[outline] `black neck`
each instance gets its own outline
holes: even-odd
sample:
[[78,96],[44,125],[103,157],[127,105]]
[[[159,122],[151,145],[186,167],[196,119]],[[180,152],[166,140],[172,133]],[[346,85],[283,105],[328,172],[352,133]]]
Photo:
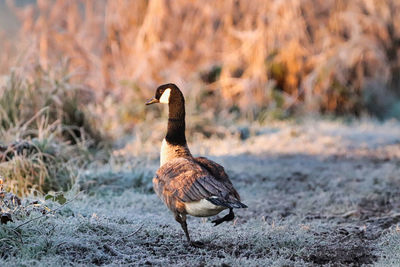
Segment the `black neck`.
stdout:
[[171,94],[169,105],[169,111],[168,128],[166,137],[166,141],[171,144],[176,145],[186,145],[185,130],[185,111],[184,100],[182,95],[178,95],[172,96]]

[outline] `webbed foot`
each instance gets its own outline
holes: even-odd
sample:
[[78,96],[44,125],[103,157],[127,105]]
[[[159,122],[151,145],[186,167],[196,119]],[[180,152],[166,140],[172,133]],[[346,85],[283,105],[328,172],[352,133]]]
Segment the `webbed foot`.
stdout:
[[234,219],[234,214],[233,209],[230,209],[229,213],[226,215],[224,217],[213,220],[212,223],[214,223],[214,226],[216,226],[222,223],[222,222],[229,221],[230,221]]

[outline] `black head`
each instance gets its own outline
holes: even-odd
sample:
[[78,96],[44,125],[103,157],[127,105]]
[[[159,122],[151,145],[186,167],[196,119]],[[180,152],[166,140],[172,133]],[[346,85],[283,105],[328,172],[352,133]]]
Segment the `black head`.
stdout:
[[184,98],[182,93],[176,85],[171,83],[169,84],[165,84],[158,87],[155,94],[155,97],[146,102],[146,105],[157,103],[161,103],[168,104],[169,109],[168,120],[168,128],[166,137],[166,141],[171,144],[178,145],[186,145],[185,130],[185,104]]
[[158,87],[155,94],[155,97],[151,99],[146,102],[146,105],[150,105],[156,103],[160,103],[169,104],[171,101],[175,100],[179,100],[183,99],[183,95],[179,89],[175,84],[169,83],[170,84],[165,84]]

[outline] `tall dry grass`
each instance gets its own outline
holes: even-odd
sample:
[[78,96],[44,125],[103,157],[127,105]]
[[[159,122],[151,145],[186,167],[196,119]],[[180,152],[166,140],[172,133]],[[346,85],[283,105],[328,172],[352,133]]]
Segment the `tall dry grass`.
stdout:
[[[200,107],[217,109],[222,107],[245,114],[261,115],[260,111],[276,108],[289,112],[295,110],[359,114],[367,109],[382,116],[389,113],[399,92],[400,58],[399,54],[400,38],[400,2],[396,0],[280,0],[270,1],[258,0],[198,1],[174,0],[131,1],[123,0],[104,1],[84,0],[74,1],[60,0],[52,1],[38,0],[36,5],[16,7],[11,0],[7,2],[22,22],[17,45],[24,48],[24,56],[18,58],[20,64],[31,66],[39,65],[45,69],[49,68],[62,58],[68,57],[74,77],[96,92],[97,99],[102,101],[111,95],[114,102],[127,107],[134,101],[150,96],[157,85],[166,82],[174,82],[183,87],[188,94],[193,93]],[[142,112],[140,108],[124,114],[134,120],[133,115]],[[117,110],[106,107],[101,111],[111,116]]]
[[83,97],[84,93],[80,87],[70,82],[64,67],[54,67],[50,73],[39,68],[29,76],[27,72],[14,71],[0,82],[0,176],[4,178],[4,182],[8,190],[20,196],[51,191],[66,190],[74,184],[79,169],[94,158],[91,148],[107,139],[97,130],[102,128],[95,121]]

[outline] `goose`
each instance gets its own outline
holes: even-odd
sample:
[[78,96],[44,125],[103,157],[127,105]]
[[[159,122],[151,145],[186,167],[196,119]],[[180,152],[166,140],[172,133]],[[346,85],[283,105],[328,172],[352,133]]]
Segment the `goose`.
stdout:
[[187,242],[193,246],[203,246],[202,242],[192,242],[188,230],[186,220],[187,215],[198,217],[207,217],[216,215],[225,209],[229,209],[229,213],[223,217],[212,221],[215,226],[234,219],[233,208],[247,208],[246,205],[240,202],[240,197],[230,180],[223,167],[215,162],[204,157],[193,157],[188,147],[185,135],[185,102],[183,94],[175,84],[170,83],[159,86],[155,93],[155,97],[146,102],[146,106],[156,103],[168,104],[169,110],[167,133],[162,142],[160,154],[160,167],[157,171],[153,180],[153,186],[154,190],[158,196],[166,205],[174,215],[176,220],[181,226],[186,236]]

